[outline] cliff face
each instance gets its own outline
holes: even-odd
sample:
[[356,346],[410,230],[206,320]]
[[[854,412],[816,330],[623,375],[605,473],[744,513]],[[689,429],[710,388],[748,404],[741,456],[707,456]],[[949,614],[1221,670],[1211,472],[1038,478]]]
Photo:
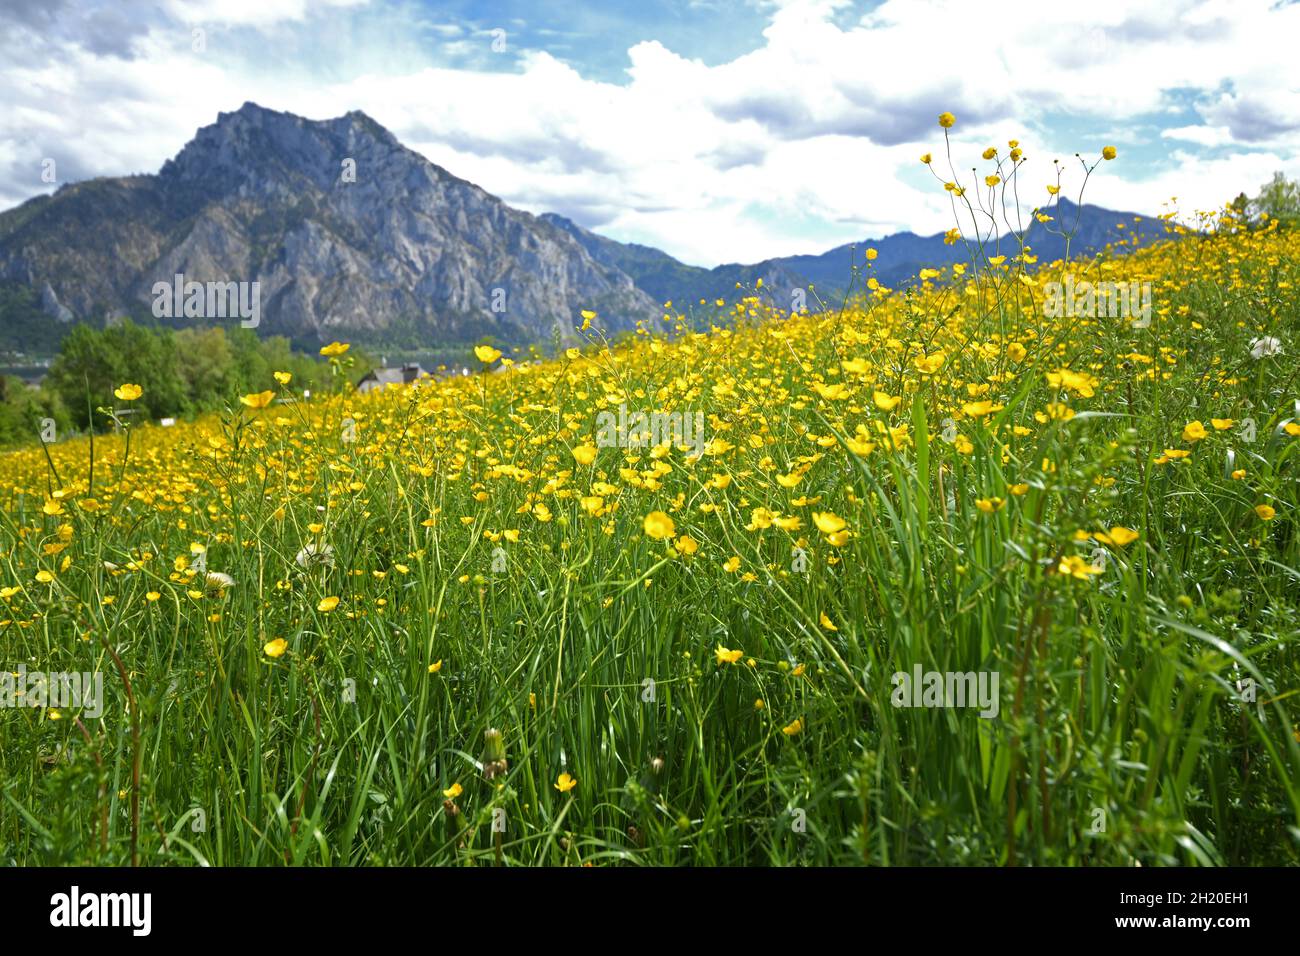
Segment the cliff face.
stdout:
[[95,180],[65,187],[0,216],[0,278],[36,289],[53,322],[150,312],[155,284],[182,274],[187,282],[259,282],[260,332],[310,340],[381,336],[396,327],[442,341],[469,341],[487,333],[522,342],[571,335],[581,309],[599,310],[602,325],[618,331],[656,314],[655,302],[618,268],[598,262],[567,231],[508,205],[422,158],[361,112],[317,122],[248,104],[204,129],[155,175]]

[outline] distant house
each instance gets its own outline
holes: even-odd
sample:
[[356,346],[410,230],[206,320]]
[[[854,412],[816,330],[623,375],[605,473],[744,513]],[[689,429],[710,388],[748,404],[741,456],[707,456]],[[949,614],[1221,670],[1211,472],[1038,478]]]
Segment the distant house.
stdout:
[[417,363],[409,363],[401,366],[376,368],[363,377],[357,384],[357,391],[364,393],[378,388],[382,388],[390,384],[409,384],[430,374]]

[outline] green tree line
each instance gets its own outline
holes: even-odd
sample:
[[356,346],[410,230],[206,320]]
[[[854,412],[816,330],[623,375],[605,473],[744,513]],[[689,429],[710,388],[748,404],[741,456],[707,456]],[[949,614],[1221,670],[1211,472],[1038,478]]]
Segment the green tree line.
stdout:
[[[221,408],[240,395],[276,387],[272,373],[278,370],[293,373],[292,387],[299,395],[305,388],[317,393],[346,385],[332,376],[328,362],[292,350],[289,340],[282,337],[259,338],[252,330],[240,328],[172,329],[145,326],[126,321],[101,330],[80,323],[66,335],[44,381],[36,388],[14,377],[0,378],[0,445],[15,445],[37,440],[41,419],[53,418],[60,433],[107,427],[105,417],[94,412],[95,407],[114,405],[113,389],[126,382],[141,385],[145,393],[135,406],[151,419],[167,417],[184,418]],[[357,374],[365,370],[365,357],[360,357]]]

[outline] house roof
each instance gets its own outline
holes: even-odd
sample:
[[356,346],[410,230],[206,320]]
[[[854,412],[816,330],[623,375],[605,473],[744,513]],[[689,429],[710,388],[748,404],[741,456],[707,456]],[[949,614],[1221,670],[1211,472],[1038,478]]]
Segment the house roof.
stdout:
[[429,374],[418,364],[409,364],[401,366],[376,368],[363,377],[358,384],[373,382],[380,385],[395,384],[407,384]]

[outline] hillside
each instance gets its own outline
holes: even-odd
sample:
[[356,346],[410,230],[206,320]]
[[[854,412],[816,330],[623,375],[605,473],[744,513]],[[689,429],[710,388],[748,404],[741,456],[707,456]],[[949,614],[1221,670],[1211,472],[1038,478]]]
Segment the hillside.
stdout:
[[261,309],[259,331],[313,344],[340,337],[392,343],[469,342],[487,334],[512,343],[571,337],[581,309],[596,309],[615,331],[655,313],[655,303],[623,273],[595,261],[570,235],[426,161],[360,111],[322,122],[248,105],[205,128],[155,175],[78,182],[0,215],[0,279],[36,290],[53,322],[104,322],[121,315],[150,317],[154,285],[182,273],[187,281],[259,282]]

